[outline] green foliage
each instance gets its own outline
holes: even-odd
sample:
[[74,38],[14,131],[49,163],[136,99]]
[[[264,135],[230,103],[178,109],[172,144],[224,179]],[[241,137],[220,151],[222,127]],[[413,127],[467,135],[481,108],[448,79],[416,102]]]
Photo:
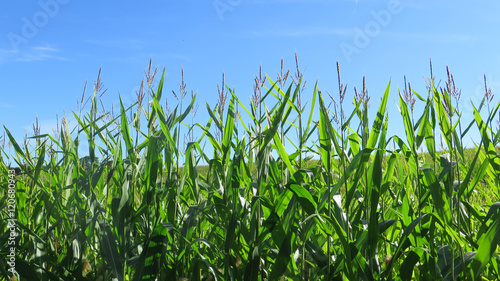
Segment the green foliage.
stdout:
[[[451,106],[452,92],[445,90],[439,91],[430,83],[427,100],[413,91],[398,95],[401,116],[390,116],[405,128],[406,139],[390,135],[388,107],[390,82],[384,92],[373,122],[369,123],[368,96],[356,94],[353,111],[346,116],[343,107],[345,91],[340,83],[340,104],[331,105],[315,84],[309,107],[300,102],[305,87],[301,77],[288,85],[268,79],[269,87],[262,93],[262,76],[248,109],[232,89],[227,88],[230,98],[227,110],[222,99],[215,106],[205,105],[211,119],[205,124],[186,125],[185,120],[196,106],[196,94],[185,109],[181,103],[172,111],[161,106],[164,72],[157,89],[148,84],[151,102],[144,108],[140,101],[126,109],[121,100],[119,116],[97,115],[99,87],[91,99],[91,111],[83,115],[74,113],[79,125],[72,131],[66,123],[55,135],[35,135],[30,142],[19,143],[5,127],[7,136],[15,151],[11,157],[1,148],[1,198],[8,198],[9,165],[14,161],[22,173],[16,176],[16,257],[16,268],[19,280],[458,280],[499,280],[500,205],[498,201],[500,181],[499,132],[491,125],[500,103],[487,113],[474,106],[474,118],[462,133],[461,112]],[[6,231],[1,236],[0,278],[11,279],[8,263],[9,224],[8,201],[0,198],[0,227]],[[478,128],[481,139],[472,150],[463,149],[462,140],[472,125]],[[202,135],[184,145],[179,136],[186,130],[199,130]],[[415,116],[413,93],[424,103],[421,116]],[[441,132],[446,148],[441,154],[437,151],[436,132]],[[79,157],[82,140],[89,143],[88,156]],[[248,114],[248,125],[239,108]],[[291,141],[295,130],[299,143]]]

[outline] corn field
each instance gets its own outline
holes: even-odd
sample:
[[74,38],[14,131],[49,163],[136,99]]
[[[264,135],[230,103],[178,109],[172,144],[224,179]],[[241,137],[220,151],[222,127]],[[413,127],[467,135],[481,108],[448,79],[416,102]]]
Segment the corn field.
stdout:
[[[250,280],[500,280],[498,244],[500,240],[500,165],[498,117],[500,103],[494,105],[492,92],[485,86],[485,94],[481,104],[473,105],[473,120],[463,120],[458,101],[460,95],[450,74],[442,87],[436,87],[433,78],[429,79],[426,94],[418,93],[407,83],[391,98],[391,82],[376,105],[364,88],[352,92],[342,82],[338,65],[338,93],[332,96],[319,90],[318,83],[307,88],[297,65],[297,74],[293,77],[282,71],[276,80],[261,74],[255,78],[254,95],[243,100],[222,81],[216,104],[204,104],[211,119],[195,123],[196,94],[188,102],[184,76],[174,97],[179,101],[174,109],[165,106],[164,73],[154,86],[154,74],[149,68],[146,84],[133,105],[127,107],[120,101],[119,113],[105,112],[100,102],[100,76],[88,100],[89,108],[71,113],[78,124],[72,129],[66,121],[52,134],[36,133],[24,142],[15,139],[6,127],[0,155],[0,230],[0,280]],[[389,98],[396,99],[400,116],[391,116],[391,123],[404,127],[405,136],[390,135],[388,105]],[[472,129],[481,135],[472,149],[463,146]],[[369,121],[369,108],[377,111]],[[346,111],[347,103],[354,106],[352,112]],[[81,144],[89,146],[83,154]],[[14,176],[13,167],[20,167]]]

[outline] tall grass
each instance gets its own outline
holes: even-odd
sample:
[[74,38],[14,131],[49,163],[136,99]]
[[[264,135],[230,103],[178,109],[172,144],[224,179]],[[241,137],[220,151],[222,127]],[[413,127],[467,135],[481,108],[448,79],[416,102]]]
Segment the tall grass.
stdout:
[[[173,93],[179,104],[172,109],[163,106],[164,72],[154,87],[156,71],[148,69],[136,102],[127,109],[121,101],[118,115],[107,112],[100,100],[103,93],[99,75],[92,95],[87,98],[91,109],[72,112],[79,125],[71,129],[66,121],[53,135],[41,135],[36,124],[32,142],[19,143],[7,129],[1,152],[2,198],[6,198],[9,168],[19,166],[22,173],[16,177],[16,280],[480,280],[500,279],[498,247],[500,236],[500,159],[498,151],[500,134],[494,125],[500,104],[493,104],[493,97],[485,82],[485,97],[479,105],[472,104],[474,120],[463,120],[458,105],[460,94],[449,71],[446,87],[438,89],[430,78],[427,95],[417,94],[406,81],[399,97],[400,116],[391,116],[391,122],[404,126],[406,136],[390,135],[388,104],[391,84],[384,91],[373,121],[369,120],[370,98],[364,82],[361,92],[354,88],[352,112],[346,112],[345,103],[351,92],[341,81],[340,68],[337,63],[339,91],[338,97],[325,97],[317,82],[310,91],[310,105],[302,102],[307,89],[296,59],[297,70],[294,80],[282,68],[276,80],[261,73],[255,79],[254,93],[248,102],[222,81],[217,104],[205,103],[210,120],[203,124],[185,119],[196,110],[196,94],[189,102],[183,102],[187,94],[183,71],[178,91]],[[0,277],[11,281],[7,256],[10,231],[1,235]],[[475,126],[482,136],[473,149],[465,149],[463,140]],[[7,229],[6,199],[0,199],[1,229]],[[439,130],[446,145],[444,152],[437,149],[436,134]],[[88,144],[88,153],[80,154],[82,142]],[[181,134],[187,131],[189,143],[182,143]],[[422,103],[422,112],[415,111],[415,102]],[[13,155],[6,153],[11,145],[14,150]],[[150,102],[143,107],[146,94]]]

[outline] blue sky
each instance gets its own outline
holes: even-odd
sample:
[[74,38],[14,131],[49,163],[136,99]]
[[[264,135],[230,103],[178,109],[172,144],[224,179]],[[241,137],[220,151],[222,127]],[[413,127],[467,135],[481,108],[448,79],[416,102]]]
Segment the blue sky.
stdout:
[[119,93],[126,103],[132,102],[151,58],[155,67],[166,70],[165,94],[171,104],[176,104],[170,90],[177,90],[183,67],[188,91],[197,92],[200,106],[197,119],[206,121],[205,101],[215,107],[218,84],[224,71],[227,85],[234,88],[241,99],[248,100],[252,92],[253,80],[260,67],[274,79],[279,70],[281,58],[285,61],[285,68],[295,70],[294,53],[298,53],[300,67],[308,84],[303,99],[309,99],[316,80],[321,91],[335,94],[337,89],[336,60],[340,63],[343,83],[349,86],[347,102],[351,103],[354,85],[360,88],[365,75],[374,112],[387,84],[391,79],[390,115],[392,134],[401,134],[402,121],[396,108],[398,86],[402,88],[404,74],[417,92],[425,95],[425,78],[430,77],[428,59],[432,58],[435,78],[444,82],[448,65],[462,94],[461,106],[466,121],[471,119],[470,99],[477,103],[484,94],[483,74],[485,74],[494,93],[500,88],[499,1],[431,1],[387,0],[383,1],[261,0],[219,0],[199,1],[189,0],[135,1],[17,0],[3,2],[0,11],[0,121],[20,140],[32,132],[31,127],[37,116],[43,133],[51,133],[56,123],[56,116],[71,115],[71,110],[77,110],[77,99],[81,98],[85,82],[89,83],[88,94],[100,68],[102,81],[107,92],[102,98],[106,106],[117,105]]

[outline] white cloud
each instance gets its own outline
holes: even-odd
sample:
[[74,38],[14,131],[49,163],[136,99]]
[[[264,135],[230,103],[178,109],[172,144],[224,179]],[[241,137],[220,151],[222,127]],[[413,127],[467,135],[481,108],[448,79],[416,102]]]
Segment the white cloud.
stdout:
[[51,46],[47,45],[48,46],[34,46],[24,49],[19,50],[9,49],[0,49],[0,65],[7,61],[28,62],[36,61],[53,60],[68,60],[68,58],[63,57],[57,54],[61,51],[60,50]]
[[140,40],[134,39],[126,39],[106,40],[98,40],[90,39],[85,42],[95,45],[107,47],[111,48],[130,49],[143,49],[144,45],[146,45],[146,42]]
[[436,33],[426,33],[404,32],[384,32],[387,36],[395,38],[407,39],[430,40],[440,42],[455,42],[459,41],[463,42],[468,41],[472,41],[474,38],[467,34],[453,33],[445,33],[445,34],[434,32]]
[[24,62],[40,61],[49,60],[69,60],[66,58],[58,55],[59,49],[49,46],[35,46],[20,52],[15,56],[14,60]]
[[252,36],[261,37],[299,37],[307,36],[330,35],[334,35],[345,36],[352,35],[353,32],[351,28],[340,28],[318,27],[308,27],[306,28],[298,28],[294,29],[290,28],[278,30],[255,31],[251,33]]
[[59,50],[55,48],[48,46],[35,46],[37,47],[32,47],[33,50],[35,50],[43,52],[58,52]]

